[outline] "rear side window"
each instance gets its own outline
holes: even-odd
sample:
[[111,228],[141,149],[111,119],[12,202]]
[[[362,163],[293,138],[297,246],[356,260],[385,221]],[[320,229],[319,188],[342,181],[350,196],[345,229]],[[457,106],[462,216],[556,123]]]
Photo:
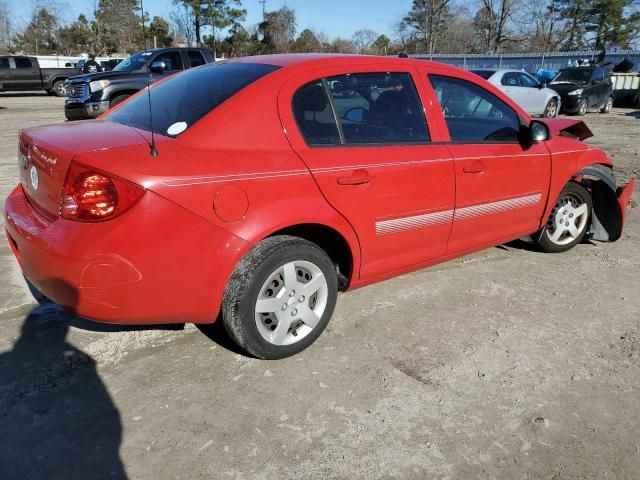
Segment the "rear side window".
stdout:
[[27,69],[32,68],[32,63],[30,59],[21,57],[15,57],[14,60],[16,68],[23,69]]
[[503,75],[503,76],[501,80],[501,84],[505,86],[519,86],[519,83],[518,74],[514,72],[508,72]]
[[387,144],[392,145],[429,142],[429,136],[423,108],[410,74],[406,73],[361,73],[328,78],[327,83],[335,106],[336,116],[340,122],[346,144]]
[[180,53],[176,51],[171,51],[163,53],[156,57],[154,61],[161,61],[165,63],[165,71],[177,71],[183,69],[182,61]]
[[190,67],[195,67],[200,66],[205,64],[206,62],[201,52],[200,52],[196,50],[189,50],[187,54],[188,55],[189,63]]
[[9,67],[9,63],[8,58],[0,58],[0,68],[4,69],[8,69]]
[[457,78],[435,75],[430,75],[429,78],[434,89],[445,119],[452,141],[471,143],[494,142],[518,142],[520,126],[520,120],[516,112],[500,99],[491,93],[471,82]]
[[324,87],[322,81],[314,81],[300,88],[295,94],[292,101],[292,106],[293,114],[299,129],[307,144],[311,146],[317,146],[336,145],[340,144],[340,138],[338,129],[328,96]]
[[247,86],[279,68],[273,65],[229,62],[231,63],[210,64],[200,69],[191,69],[155,86],[150,89],[152,122],[149,113],[149,100],[146,94],[139,95],[105,117],[106,120],[168,136],[176,137],[218,106]]

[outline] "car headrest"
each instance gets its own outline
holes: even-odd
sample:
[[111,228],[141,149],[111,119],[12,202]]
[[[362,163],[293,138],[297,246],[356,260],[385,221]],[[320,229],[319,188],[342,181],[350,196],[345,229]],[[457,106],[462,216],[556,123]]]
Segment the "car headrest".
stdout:
[[320,112],[326,109],[328,102],[324,88],[319,85],[312,85],[295,95],[294,102],[294,109],[300,112],[309,111],[316,112]]

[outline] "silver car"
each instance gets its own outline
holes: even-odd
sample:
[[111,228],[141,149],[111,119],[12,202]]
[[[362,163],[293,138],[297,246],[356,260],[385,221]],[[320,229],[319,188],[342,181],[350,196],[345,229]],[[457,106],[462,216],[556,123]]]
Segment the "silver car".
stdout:
[[538,82],[534,77],[524,71],[504,69],[479,69],[471,71],[482,77],[502,90],[528,113],[532,115],[540,115],[546,117],[556,117],[560,109],[560,95],[555,91]]

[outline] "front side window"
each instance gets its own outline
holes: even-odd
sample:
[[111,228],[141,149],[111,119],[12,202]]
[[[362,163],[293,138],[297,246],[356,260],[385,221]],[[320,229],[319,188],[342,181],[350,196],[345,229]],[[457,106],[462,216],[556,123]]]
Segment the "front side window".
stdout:
[[338,129],[332,109],[325,89],[322,81],[318,80],[310,83],[300,88],[295,94],[292,101],[292,107],[294,118],[299,129],[307,144],[311,146],[319,146],[336,145],[340,144],[340,138]]
[[177,71],[183,69],[182,61],[180,53],[176,51],[171,51],[160,54],[156,57],[154,61],[159,61],[164,62],[165,66],[165,71]]
[[336,116],[340,122],[346,144],[381,144],[396,145],[429,142],[429,136],[423,108],[410,74],[404,73],[360,73],[327,78],[327,84],[334,103]]
[[515,87],[520,86],[519,83],[518,74],[514,72],[508,72],[503,75],[501,82],[502,85]]
[[149,108],[149,100],[146,93],[132,99],[107,115],[105,120],[172,137],[176,137],[186,130],[203,117],[225,101],[249,85],[279,68],[273,65],[229,62],[230,63],[210,64],[198,69],[191,69],[166,81],[154,86],[149,90],[151,98],[151,118]]
[[0,58],[0,69],[8,69],[9,67],[9,62],[8,58],[4,57],[6,58]]
[[21,69],[28,69],[32,68],[32,63],[30,59],[26,58],[17,57],[14,59],[16,68]]
[[429,78],[441,107],[452,141],[470,143],[495,142],[517,142],[519,138],[520,126],[520,120],[515,111],[499,98],[475,84],[471,82],[457,78],[430,74]]
[[536,87],[538,86],[538,82],[532,77],[529,75],[525,73],[519,73],[520,83],[522,87],[527,87],[531,88]]

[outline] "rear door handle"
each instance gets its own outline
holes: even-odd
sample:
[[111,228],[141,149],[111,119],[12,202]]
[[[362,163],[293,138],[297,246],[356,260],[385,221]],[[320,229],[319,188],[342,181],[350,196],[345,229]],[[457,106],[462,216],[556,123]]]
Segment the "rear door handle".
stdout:
[[471,164],[463,167],[463,172],[465,173],[469,173],[473,174],[482,173],[485,171],[485,167],[483,163],[479,161],[476,161]]
[[358,185],[367,184],[373,182],[374,177],[370,175],[366,171],[362,170],[357,170],[353,175],[345,176],[338,177],[337,182],[340,185]]

